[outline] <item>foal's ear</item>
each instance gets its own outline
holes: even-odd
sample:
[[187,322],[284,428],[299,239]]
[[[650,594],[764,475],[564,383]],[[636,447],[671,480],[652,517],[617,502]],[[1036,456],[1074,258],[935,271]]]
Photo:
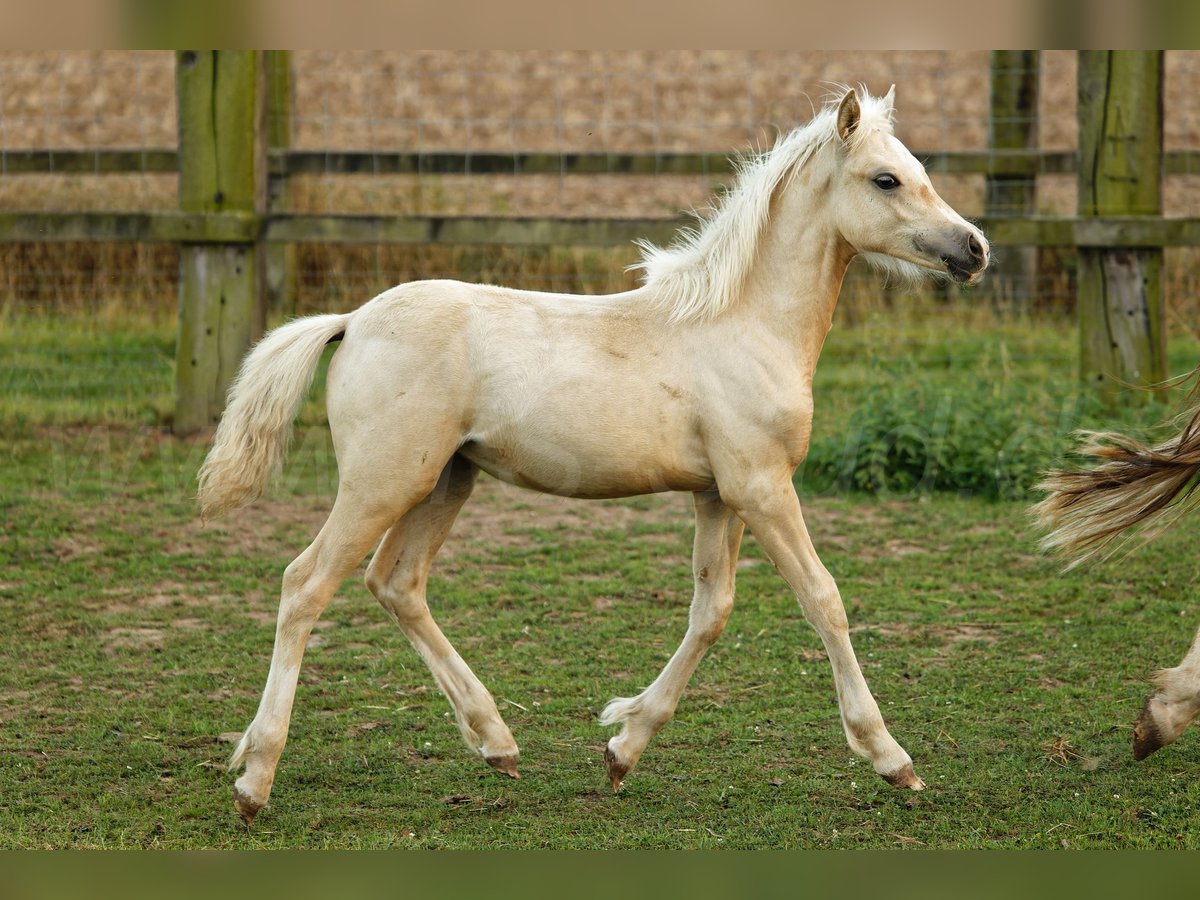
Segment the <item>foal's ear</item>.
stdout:
[[855,89],[851,88],[840,102],[837,113],[837,132],[842,141],[846,141],[853,133],[859,124],[861,109]]
[[892,84],[883,99],[887,108],[894,110],[895,92],[895,84]]

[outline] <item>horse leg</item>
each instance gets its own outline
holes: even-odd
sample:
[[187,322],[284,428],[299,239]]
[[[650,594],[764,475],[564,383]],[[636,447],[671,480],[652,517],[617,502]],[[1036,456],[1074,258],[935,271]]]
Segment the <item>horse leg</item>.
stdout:
[[1162,670],[1153,678],[1159,689],[1146,700],[1134,727],[1133,752],[1135,759],[1142,760],[1158,749],[1175,741],[1190,722],[1200,714],[1200,631],[1198,631],[1188,652],[1179,666]]
[[624,777],[634,766],[652,738],[673,715],[683,691],[703,656],[721,634],[732,609],[736,563],[744,525],[715,493],[696,493],[694,497],[696,520],[693,556],[694,596],[689,614],[689,624],[682,643],[655,681],[636,697],[614,699],[605,707],[600,720],[603,725],[623,723],[622,731],[608,742],[605,755],[606,766],[613,789],[619,790]]
[[426,602],[426,586],[432,562],[449,533],[459,511],[472,492],[478,469],[457,454],[447,465],[435,490],[388,530],[366,573],[366,584],[378,601],[393,617],[426,663],[451,705],[465,742],[495,769],[516,779],[519,751],[491,696],[434,622]]
[[837,585],[815,552],[790,478],[739,486],[739,492],[727,494],[722,483],[722,495],[745,522],[796,595],[805,616],[821,638],[832,666],[844,730],[851,750],[871,761],[875,771],[894,786],[922,790],[924,784],[914,771],[910,756],[890,735],[859,666],[849,638],[848,622]]
[[340,584],[361,561],[395,515],[395,511],[371,513],[340,492],[330,515],[311,545],[288,566],[284,574],[274,648],[266,685],[257,712],[230,759],[230,770],[245,764],[245,771],[235,784],[235,808],[248,826],[269,798],[279,757],[285,745],[303,653],[312,629]]
[[[432,491],[443,466],[428,459],[436,453],[426,452],[420,465],[398,463],[394,457],[382,456],[375,445],[365,448],[344,445],[339,453],[341,473],[338,494],[330,514],[313,543],[285,569],[270,671],[257,713],[241,739],[229,762],[230,770],[245,764],[245,771],[235,783],[235,808],[248,826],[269,798],[279,758],[285,745],[302,658],[313,627],[343,580],[356,568],[387,528]],[[441,460],[451,456],[449,447]]]

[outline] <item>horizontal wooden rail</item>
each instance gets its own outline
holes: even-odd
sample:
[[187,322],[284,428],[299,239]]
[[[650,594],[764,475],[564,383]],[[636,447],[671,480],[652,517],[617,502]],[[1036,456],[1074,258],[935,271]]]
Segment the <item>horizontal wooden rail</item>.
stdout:
[[220,243],[254,242],[262,230],[262,220],[248,214],[225,213],[215,214],[162,211],[136,213],[102,212],[0,212],[0,242],[105,241]]
[[[315,152],[290,150],[271,154],[270,171],[273,176],[304,174],[380,174],[478,175],[491,174],[530,175],[593,175],[600,174],[633,175],[728,175],[735,169],[735,160],[725,154],[667,153],[377,153],[362,151]],[[1072,151],[963,151],[957,152],[914,153],[931,173],[948,174],[1012,175],[1069,174],[1076,172],[1076,154]],[[1187,151],[1168,157],[1168,174],[1200,173],[1200,154]]]
[[434,244],[457,245],[488,244],[522,246],[616,246],[641,238],[660,243],[669,241],[681,226],[695,223],[696,219],[614,219],[596,218],[448,217],[336,216],[282,215],[268,220],[264,236],[268,241],[297,242]]
[[369,175],[595,175],[607,174],[630,175],[726,175],[733,171],[733,164],[727,153],[531,153],[396,152],[342,151],[289,151],[271,153],[270,172],[273,176],[292,175],[364,174]]
[[0,175],[27,174],[103,174],[176,173],[178,169],[178,153],[172,149],[114,149],[106,150],[0,150]]
[[[279,214],[262,217],[231,213],[197,214],[170,212],[136,213],[14,213],[0,213],[0,242],[93,241],[132,241],[192,243],[251,242],[259,239],[279,243],[344,243],[547,246],[616,246],[641,238],[661,244],[669,241],[679,227],[696,224],[694,218],[662,219],[550,218],[447,216],[358,216]],[[996,246],[1083,246],[1118,247],[1200,246],[1200,217],[1171,219],[1148,217],[989,217],[976,220]]]
[[1137,247],[1200,246],[1200,218],[1112,217],[1079,218],[1069,217],[1051,217],[1011,218],[998,216],[977,220],[991,243],[1000,246],[1034,246]]
[[[734,165],[725,153],[550,153],[311,151],[271,150],[268,168],[272,176],[331,174],[396,175],[599,175],[729,175]],[[169,174],[178,171],[177,151],[170,149],[115,149],[111,150],[0,150],[0,175],[39,174]],[[1075,173],[1077,166],[1075,151],[968,151],[916,153],[930,172],[945,174],[1022,175]],[[1164,165],[1166,175],[1200,174],[1200,150],[1167,152]]]

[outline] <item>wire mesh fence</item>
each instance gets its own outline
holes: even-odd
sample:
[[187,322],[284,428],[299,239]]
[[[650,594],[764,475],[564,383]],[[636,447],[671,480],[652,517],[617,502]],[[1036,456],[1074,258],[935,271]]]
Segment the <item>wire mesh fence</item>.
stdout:
[[[990,56],[980,51],[860,53],[713,51],[631,52],[297,52],[292,59],[291,146],[297,150],[484,154],[497,152],[608,153],[735,152],[768,146],[779,132],[807,118],[836,83],[861,82],[878,92],[898,84],[898,136],[918,152],[988,149]],[[21,150],[163,149],[176,145],[172,54],[128,51],[0,54],[0,206],[7,210],[165,210],[174,207],[177,176],[157,171],[110,174],[63,172],[8,174],[7,157]],[[682,209],[703,209],[728,175],[623,174],[614,169],[592,175],[347,175],[331,172],[293,176],[285,189],[288,208],[297,212],[454,215],[673,217]],[[532,288],[597,292],[630,286],[623,269],[635,257],[627,247],[605,251],[569,249],[345,247],[310,245],[296,256],[300,310],[355,303],[397,280],[445,276],[518,281]],[[175,261],[172,247],[4,246],[4,299],[34,307],[120,303],[141,307],[170,302]],[[1036,112],[1037,147],[1070,151],[1075,141],[1073,52],[1041,53]],[[1188,150],[1200,144],[1200,119],[1194,109],[1200,54],[1174,50],[1167,55],[1165,147]],[[984,178],[974,174],[937,174],[934,182],[949,202],[970,216],[985,212]],[[1037,175],[1035,212],[1070,213],[1074,207],[1074,175],[1046,171]],[[1195,208],[1200,175],[1187,172],[1169,178],[1164,213],[1179,216]],[[1059,254],[1052,254],[1033,302],[1069,302],[1070,286]],[[1168,265],[1184,294],[1190,291],[1194,252],[1173,250]],[[852,279],[846,302],[880,296],[869,280]]]
[[[897,135],[918,154],[989,150],[991,58],[985,51],[807,52],[794,51],[380,52],[295,51],[288,81],[270,88],[290,94],[289,144],[293,150],[319,154],[464,153],[465,170],[457,174],[343,173],[332,165],[288,177],[279,203],[295,213],[544,217],[673,218],[684,210],[702,211],[730,179],[726,170],[688,174],[623,171],[624,154],[735,153],[768,147],[779,132],[807,119],[837,83],[861,83],[878,94],[897,84]],[[170,210],[177,206],[178,177],[155,163],[121,173],[100,172],[104,150],[172,151],[177,142],[173,53],[152,51],[6,52],[0,55],[0,211]],[[352,307],[394,283],[417,278],[448,277],[509,283],[535,289],[599,293],[632,287],[637,277],[624,269],[637,257],[632,247],[569,247],[340,245],[300,245],[293,254],[297,311]],[[84,243],[0,244],[0,300],[17,307],[42,311],[117,308],[172,316],[177,295],[178,253],[171,244]],[[1044,151],[1074,151],[1076,138],[1074,51],[1042,51],[1038,58],[1035,146]],[[1200,148],[1200,52],[1166,52],[1165,147],[1168,152]],[[1022,308],[1071,306],[1074,289],[1071,250],[1040,250],[1036,279],[1016,301]],[[1168,313],[1175,326],[1190,327],[1200,265],[1193,247],[1166,251]],[[1071,215],[1075,210],[1076,176],[1050,162],[1034,175],[1033,213]],[[968,217],[990,212],[984,174],[934,172],[938,192]],[[1200,208],[1200,174],[1189,157],[1165,179],[1164,215],[1184,216]],[[564,162],[559,170],[533,174],[472,173],[471,159],[498,153],[541,153]],[[847,313],[893,302],[897,294],[855,270],[842,297]],[[43,171],[22,170],[14,163],[34,149],[77,153],[68,168],[50,154]],[[611,163],[592,174],[568,174],[566,162],[573,154],[601,154]],[[87,172],[87,153],[95,153],[95,167]]]

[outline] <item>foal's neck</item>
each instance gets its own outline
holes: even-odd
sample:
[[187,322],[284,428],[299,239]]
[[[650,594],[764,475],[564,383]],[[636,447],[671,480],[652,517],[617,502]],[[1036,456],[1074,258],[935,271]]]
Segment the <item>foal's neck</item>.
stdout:
[[844,276],[854,253],[831,224],[820,202],[802,196],[783,199],[762,235],[756,261],[748,277],[741,309],[744,314],[755,316],[795,346],[798,360],[811,377],[830,327]]

